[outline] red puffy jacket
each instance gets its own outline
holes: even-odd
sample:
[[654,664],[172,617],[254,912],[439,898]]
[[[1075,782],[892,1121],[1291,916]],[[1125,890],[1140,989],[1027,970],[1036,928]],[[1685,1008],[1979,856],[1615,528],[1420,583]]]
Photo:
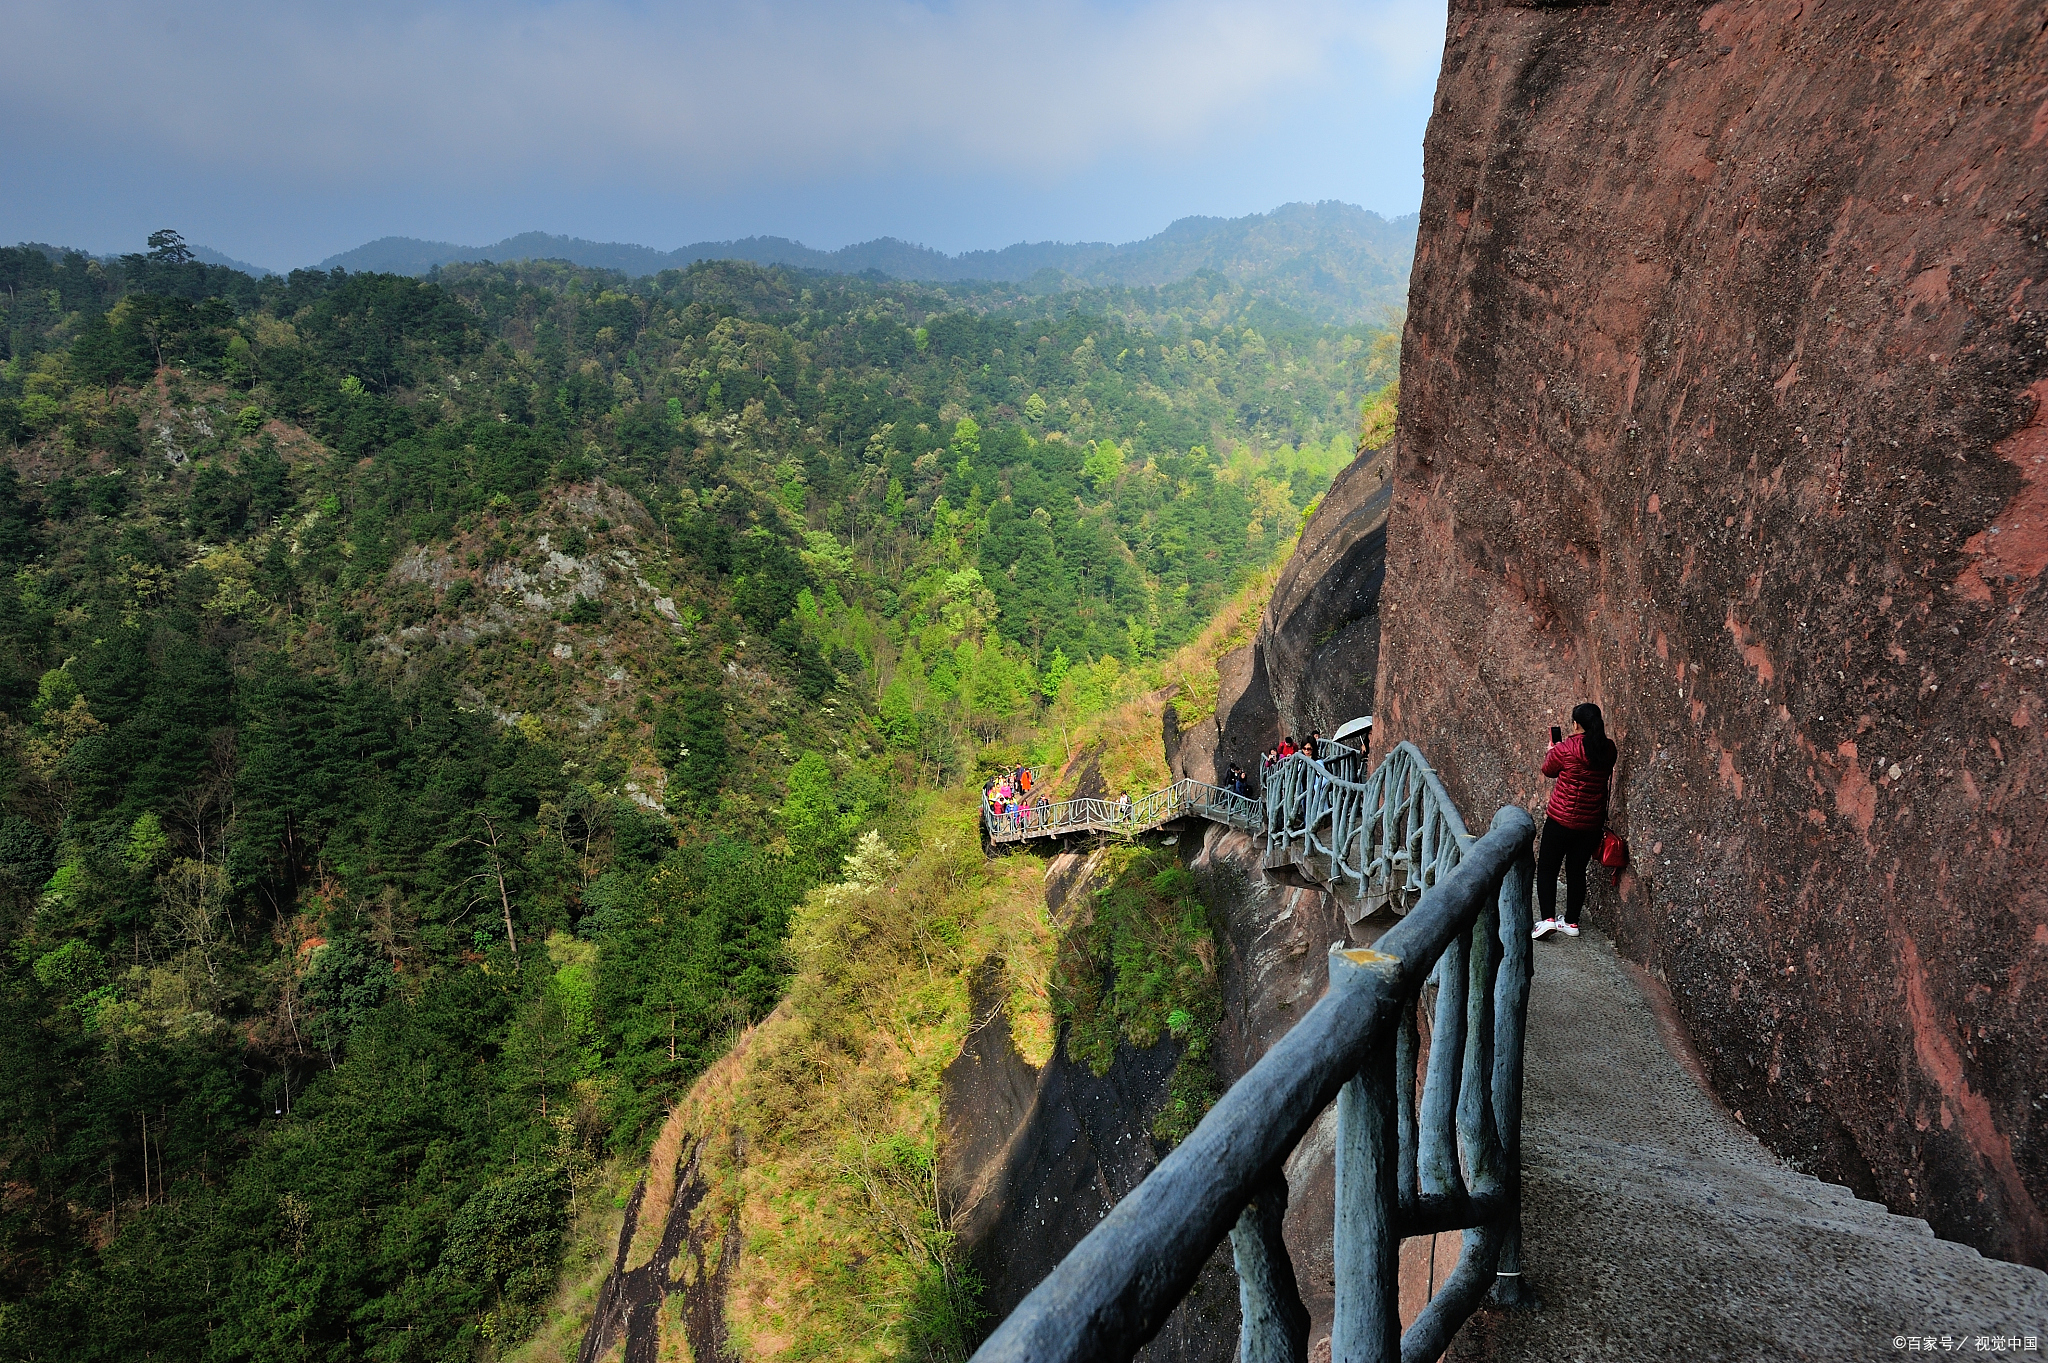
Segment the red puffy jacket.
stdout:
[[1588,762],[1584,749],[1584,735],[1576,734],[1549,748],[1542,766],[1543,776],[1556,779],[1547,808],[1548,817],[1563,827],[1577,831],[1596,830],[1604,826],[1609,786],[1609,772],[1596,769]]

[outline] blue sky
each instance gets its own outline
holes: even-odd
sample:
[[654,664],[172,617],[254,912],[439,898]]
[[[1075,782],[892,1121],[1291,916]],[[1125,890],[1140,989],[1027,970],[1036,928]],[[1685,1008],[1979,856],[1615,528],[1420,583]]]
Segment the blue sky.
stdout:
[[1390,215],[1414,210],[1421,196],[1420,146],[1442,47],[1445,0],[1221,4],[1190,0],[1032,3],[778,0],[719,6],[604,0],[310,4],[281,0],[224,0],[189,8],[122,0],[0,0],[0,26],[15,57],[0,88],[0,118],[11,131],[0,150],[0,241],[38,240],[102,251],[134,250],[158,226],[256,264],[290,269],[386,234],[484,244],[529,229],[671,249],[697,240],[779,234],[827,249],[887,234],[954,252],[1033,239],[1133,241],[1187,214],[1237,216],[1296,200],[1343,199]]

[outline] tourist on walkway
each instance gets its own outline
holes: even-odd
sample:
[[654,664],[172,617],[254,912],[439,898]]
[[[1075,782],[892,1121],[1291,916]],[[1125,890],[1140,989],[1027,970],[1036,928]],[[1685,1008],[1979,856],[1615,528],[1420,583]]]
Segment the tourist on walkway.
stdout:
[[[1542,914],[1531,935],[1539,939],[1554,931],[1576,937],[1586,893],[1586,866],[1599,846],[1606,820],[1610,776],[1618,756],[1616,745],[1606,736],[1601,708],[1587,701],[1571,711],[1574,733],[1549,747],[1541,768],[1543,776],[1555,779],[1541,836],[1536,887]],[[1556,917],[1556,883],[1560,866],[1566,875],[1567,893],[1564,918]]]

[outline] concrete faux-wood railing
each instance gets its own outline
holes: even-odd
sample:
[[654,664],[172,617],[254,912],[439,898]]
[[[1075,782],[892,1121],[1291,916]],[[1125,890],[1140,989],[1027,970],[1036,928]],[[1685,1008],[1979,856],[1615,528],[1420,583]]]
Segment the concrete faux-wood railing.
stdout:
[[1270,769],[1259,797],[1248,797],[1188,778],[1129,802],[1087,796],[1001,813],[985,802],[981,814],[990,844],[1013,844],[1094,834],[1136,835],[1191,816],[1261,835],[1267,870],[1292,863],[1314,880],[1346,890],[1357,910],[1351,921],[1384,906],[1400,914],[1455,867],[1472,839],[1440,779],[1414,744],[1403,742],[1391,749],[1376,770],[1364,773],[1365,753],[1329,742],[1318,760],[1297,752]]
[[[1283,1164],[1327,1106],[1337,1103],[1334,1363],[1419,1363],[1439,1356],[1455,1330],[1491,1289],[1503,1303],[1519,1299],[1521,1082],[1531,951],[1527,925],[1535,825],[1526,812],[1509,806],[1407,916],[1369,949],[1330,949],[1330,990],[1214,1107],[1187,1139],[1105,1217],[996,1330],[974,1357],[982,1363],[1127,1360],[1155,1333],[1226,1234],[1231,1240],[1242,1293],[1241,1357],[1248,1363],[1299,1363],[1307,1357],[1309,1319],[1280,1230],[1288,1198]],[[1398,1326],[1398,1251],[1402,1236],[1471,1228],[1457,1269],[1404,1335]],[[1417,1094],[1418,1004],[1427,982],[1437,984],[1427,1071]]]
[[1370,774],[1353,775],[1363,760],[1348,748],[1323,761],[1296,754],[1270,771],[1262,793],[1260,830],[1265,834],[1267,869],[1290,863],[1301,866],[1311,878],[1350,891],[1361,911],[1347,916],[1353,921],[1383,906],[1403,913],[1417,898],[1455,869],[1472,840],[1450,796],[1418,748],[1405,742],[1396,745]]
[[[1350,885],[1362,907],[1415,908],[1368,950],[1331,947],[1329,993],[1216,1104],[1196,1129],[1057,1266],[974,1355],[983,1362],[1127,1359],[1153,1336],[1227,1233],[1240,1279],[1243,1363],[1303,1363],[1310,1323],[1281,1233],[1287,1198],[1284,1162],[1330,1102],[1337,1102],[1334,1363],[1428,1363],[1490,1290],[1502,1305],[1520,1302],[1520,1143],[1523,1047],[1532,959],[1528,929],[1533,870],[1534,821],[1521,808],[1502,808],[1485,837],[1474,840],[1421,751],[1404,742],[1364,779],[1352,780],[1364,757],[1345,748],[1313,761],[1298,753],[1273,769],[1258,801],[1186,780],[1134,802],[1073,800],[1008,817],[984,810],[992,841],[1019,841],[1064,832],[1137,831],[1192,814],[1264,835],[1268,858],[1319,868],[1330,885]],[[1398,1251],[1403,1236],[1470,1229],[1457,1269],[1404,1335],[1398,1325]],[[1419,1009],[1425,984],[1436,985],[1427,1068],[1418,1092]]]

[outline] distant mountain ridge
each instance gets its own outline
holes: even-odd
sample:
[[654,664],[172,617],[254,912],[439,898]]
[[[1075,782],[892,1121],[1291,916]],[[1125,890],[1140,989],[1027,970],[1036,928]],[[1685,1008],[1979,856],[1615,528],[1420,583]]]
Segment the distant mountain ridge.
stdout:
[[[207,247],[187,244],[192,258],[204,264],[230,268],[257,278],[277,273],[266,267],[239,260]],[[66,255],[77,254],[106,263],[121,259],[121,253],[95,253],[76,248],[67,248],[39,242],[22,242],[17,244],[24,249],[38,251],[53,262],[62,260]]]
[[707,260],[733,259],[846,274],[875,272],[891,278],[924,282],[1027,281],[1044,288],[1161,286],[1208,269],[1321,321],[1360,321],[1404,305],[1419,214],[1389,218],[1353,205],[1326,201],[1287,204],[1269,213],[1236,218],[1187,217],[1148,239],[1127,244],[1038,242],[954,255],[886,237],[825,252],[779,236],[696,243],[671,252],[529,231],[482,248],[400,237],[383,238],[325,259],[320,268],[424,275],[442,264],[555,258],[641,277]]
[[229,267],[257,278],[276,273],[269,268],[240,260],[207,247],[194,245],[189,248],[194,259],[206,264]]

